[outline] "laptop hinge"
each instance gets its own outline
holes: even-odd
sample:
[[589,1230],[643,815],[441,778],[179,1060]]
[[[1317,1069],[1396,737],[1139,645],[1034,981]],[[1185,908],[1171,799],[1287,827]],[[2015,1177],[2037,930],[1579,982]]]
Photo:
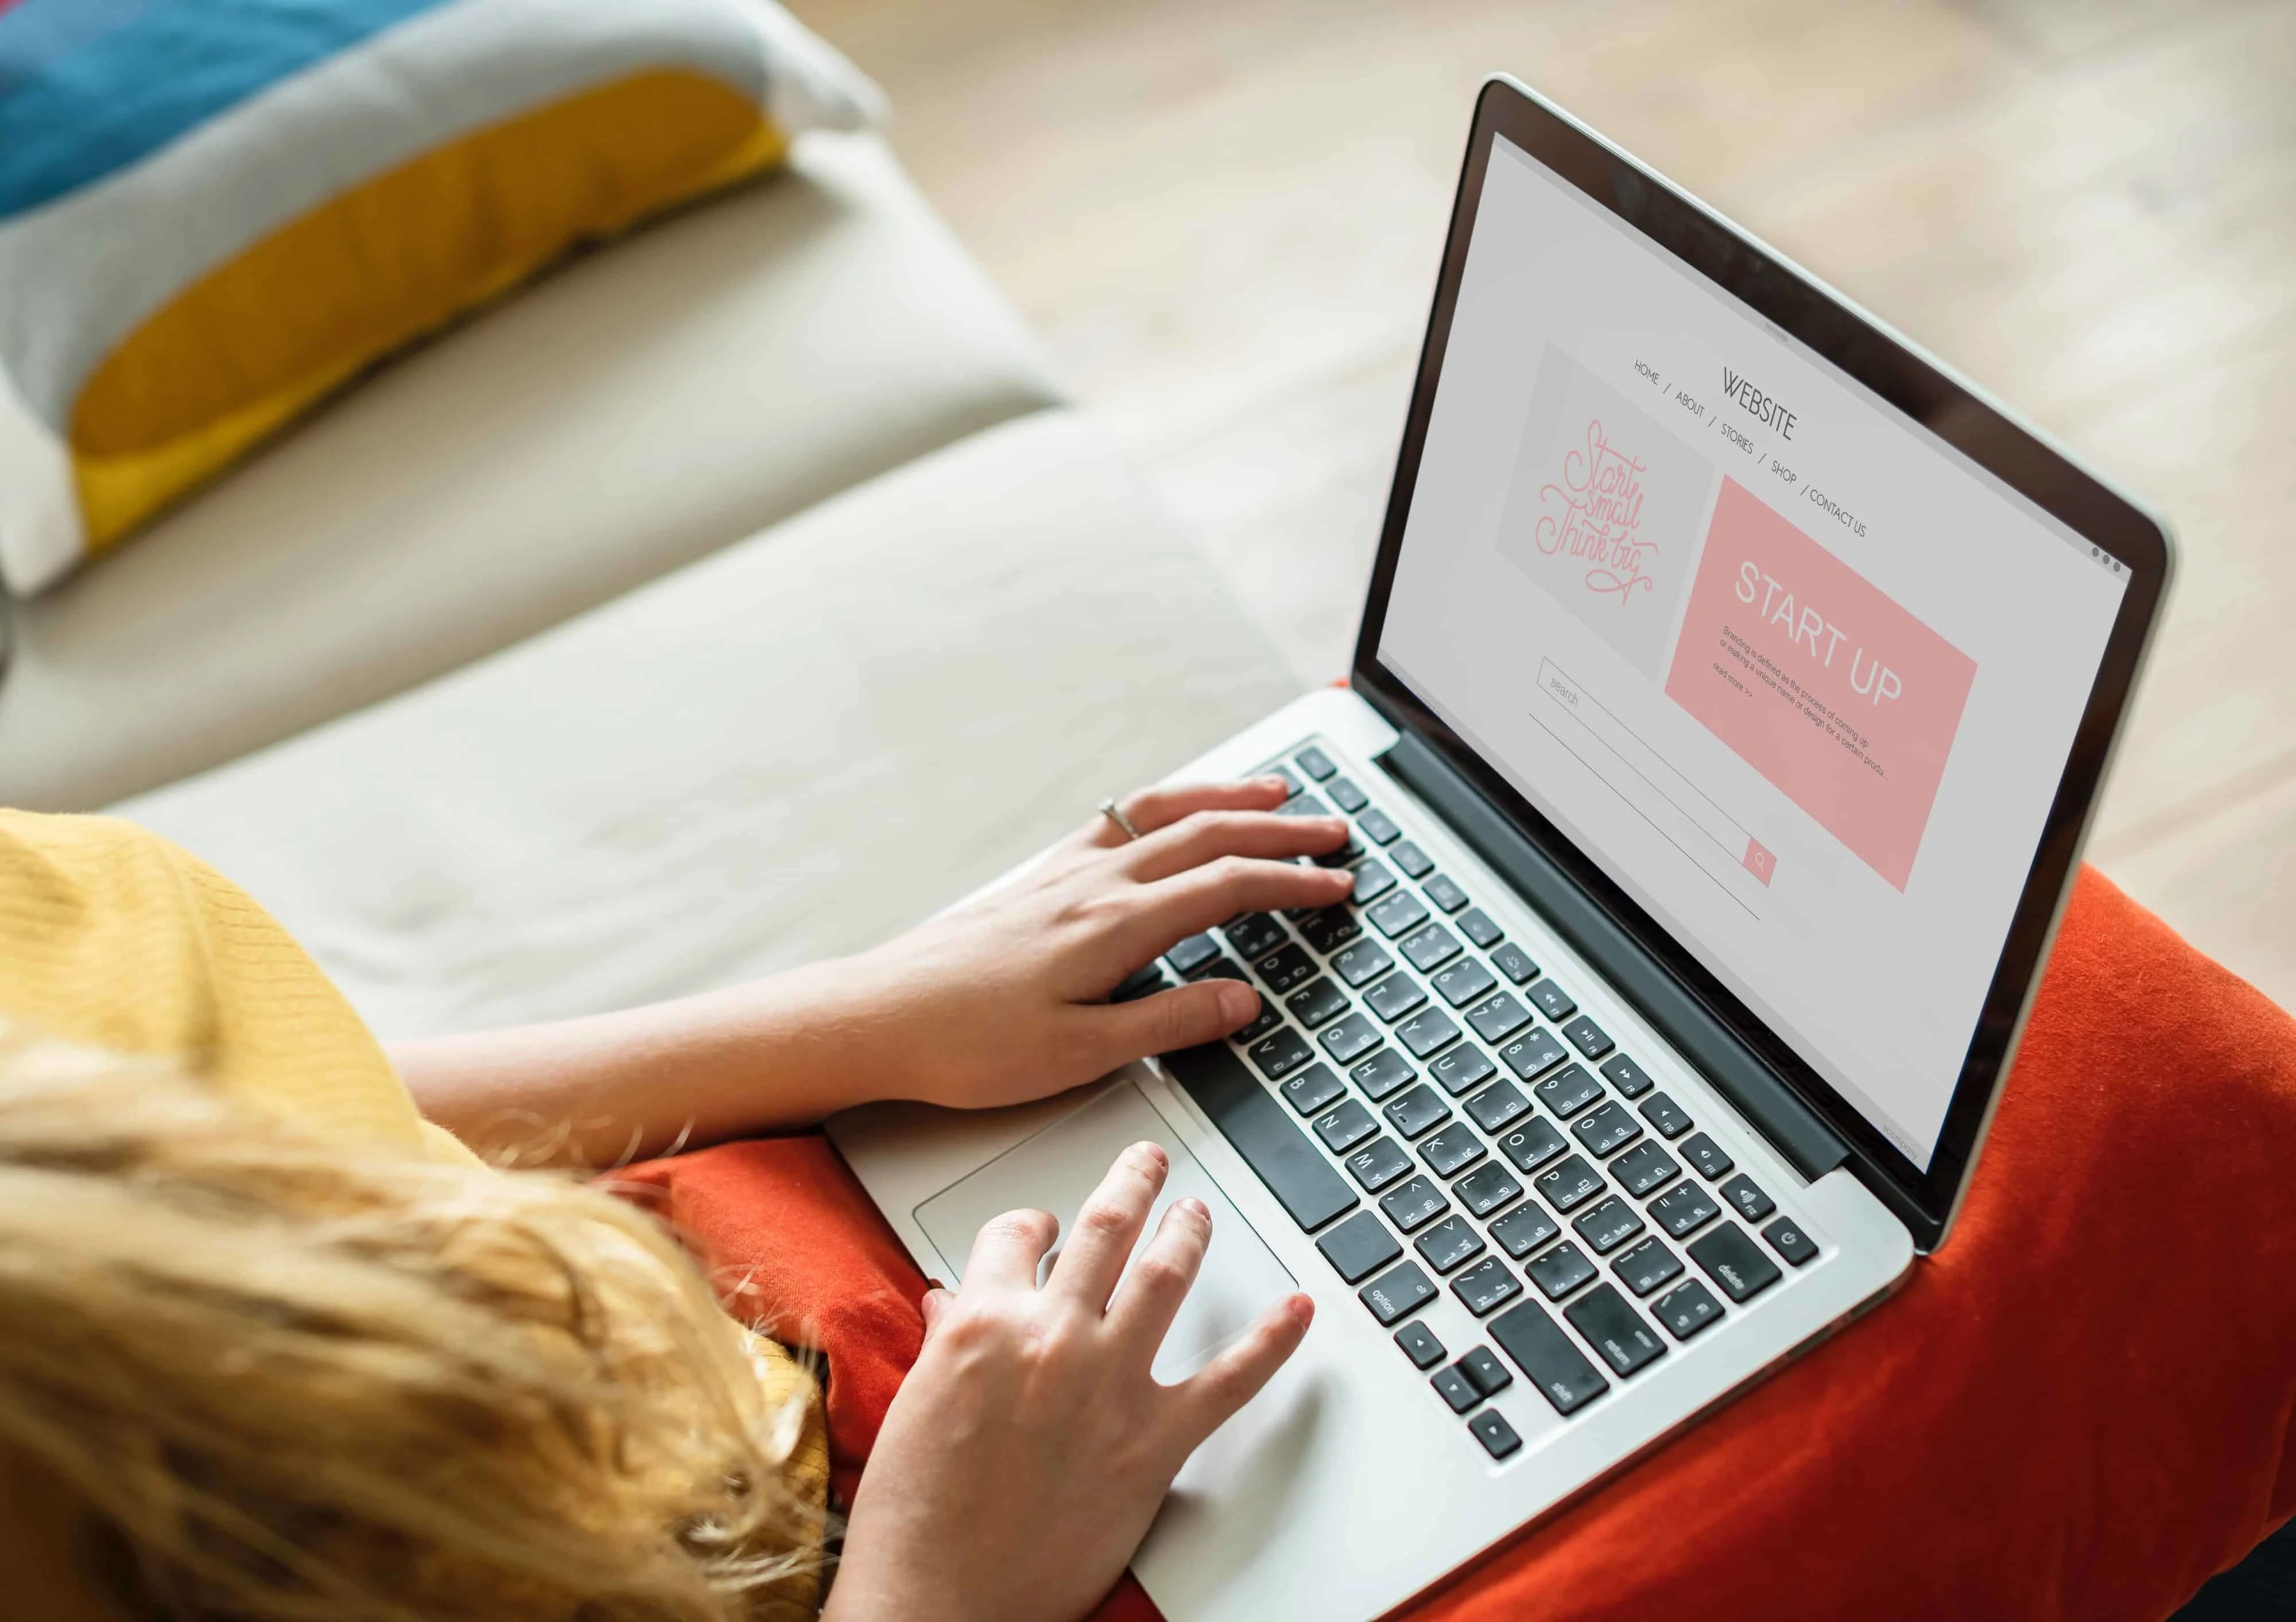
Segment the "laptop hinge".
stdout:
[[1429,746],[1408,731],[1378,763],[1441,815],[1454,831],[1506,881],[1726,1097],[1803,1176],[1813,1181],[1849,1161],[1851,1148],[1652,954]]

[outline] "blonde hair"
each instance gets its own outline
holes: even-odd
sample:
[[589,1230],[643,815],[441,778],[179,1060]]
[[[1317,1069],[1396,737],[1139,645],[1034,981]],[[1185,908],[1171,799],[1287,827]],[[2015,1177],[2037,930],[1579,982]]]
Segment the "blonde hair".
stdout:
[[394,1622],[578,1618],[583,1622],[720,1622],[809,1610],[822,1517],[783,1484],[806,1416],[806,1393],[774,1399],[745,1341],[685,1257],[644,1213],[571,1180],[348,1151],[154,1065],[68,1046],[0,1024],[0,1462],[65,1494],[85,1536],[92,1609],[130,1617]]

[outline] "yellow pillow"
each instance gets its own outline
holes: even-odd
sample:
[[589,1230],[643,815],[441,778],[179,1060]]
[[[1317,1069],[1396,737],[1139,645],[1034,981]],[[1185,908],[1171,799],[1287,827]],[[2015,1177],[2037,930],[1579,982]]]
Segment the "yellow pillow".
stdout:
[[578,245],[775,163],[801,129],[865,126],[877,102],[869,83],[768,0],[0,0],[0,579],[20,596],[44,589],[248,452],[379,358],[517,284]]

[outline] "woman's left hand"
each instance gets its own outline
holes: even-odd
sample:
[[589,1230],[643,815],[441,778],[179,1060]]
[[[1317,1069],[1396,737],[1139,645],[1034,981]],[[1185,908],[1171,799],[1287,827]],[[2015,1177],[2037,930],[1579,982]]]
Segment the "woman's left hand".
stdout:
[[1236,980],[1214,977],[1113,1005],[1104,999],[1128,975],[1182,939],[1245,913],[1332,905],[1350,895],[1353,875],[1297,862],[1339,848],[1349,835],[1342,818],[1274,815],[1286,797],[1283,783],[1273,779],[1138,791],[1121,804],[1140,837],[1133,840],[1104,815],[1070,837],[1019,881],[834,969],[847,987],[837,1039],[860,1091],[964,1108],[1031,1100],[1089,1080],[1132,1060],[1218,1039],[1257,1015],[1260,994]]

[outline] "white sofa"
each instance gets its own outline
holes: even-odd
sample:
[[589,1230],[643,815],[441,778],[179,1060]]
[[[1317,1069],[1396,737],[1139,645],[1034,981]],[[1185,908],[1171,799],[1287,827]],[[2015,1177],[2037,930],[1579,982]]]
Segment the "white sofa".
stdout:
[[54,594],[16,609],[14,659],[0,684],[0,802],[51,809],[111,807],[177,840],[245,885],[307,943],[386,1037],[483,1027],[667,996],[868,944],[946,902],[1089,815],[1100,797],[1164,772],[1292,693],[1293,680],[1092,423],[1063,403],[1029,335],[871,136],[807,136],[788,171],[596,253],[386,370],[247,468]]

